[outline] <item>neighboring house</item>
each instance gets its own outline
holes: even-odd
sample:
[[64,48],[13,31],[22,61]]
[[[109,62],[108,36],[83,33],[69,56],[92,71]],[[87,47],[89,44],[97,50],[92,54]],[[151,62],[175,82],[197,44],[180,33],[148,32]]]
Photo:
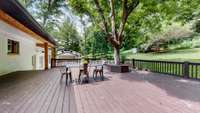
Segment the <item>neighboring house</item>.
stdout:
[[80,53],[79,53],[75,51],[71,51],[59,50],[57,53],[57,58],[60,59],[75,59],[80,58]]
[[59,59],[74,59],[78,58],[74,55],[70,53],[61,53],[63,54],[58,54],[57,57]]
[[16,71],[29,70],[47,69],[50,67],[50,63],[51,63],[50,59],[56,57],[55,49],[56,43],[54,39],[43,30],[43,29],[21,4],[16,0],[0,0],[0,75],[1,75]]

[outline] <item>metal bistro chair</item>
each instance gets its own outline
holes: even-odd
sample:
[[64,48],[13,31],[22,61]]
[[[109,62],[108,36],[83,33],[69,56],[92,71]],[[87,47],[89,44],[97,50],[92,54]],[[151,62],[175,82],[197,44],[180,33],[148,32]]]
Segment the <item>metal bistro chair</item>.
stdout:
[[100,76],[101,81],[102,80],[104,80],[103,69],[103,65],[99,65],[101,66],[95,66],[95,69],[93,71],[93,79],[96,80],[97,78],[98,72]]
[[[83,64],[83,68],[80,68],[79,73],[78,81],[81,85],[83,82],[89,82],[89,77],[88,64]],[[83,76],[86,75],[86,77]]]
[[70,78],[70,83],[72,83],[72,76],[71,69],[68,67],[63,66],[60,68],[61,76],[61,80],[62,80],[64,75],[66,75],[66,86],[68,83],[68,78]]

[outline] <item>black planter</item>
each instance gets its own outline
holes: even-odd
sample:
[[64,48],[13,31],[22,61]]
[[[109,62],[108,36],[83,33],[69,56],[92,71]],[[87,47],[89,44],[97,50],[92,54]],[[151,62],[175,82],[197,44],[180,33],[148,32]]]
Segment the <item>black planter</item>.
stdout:
[[120,65],[108,65],[111,72],[123,73],[130,72],[129,67],[128,65],[122,64]]

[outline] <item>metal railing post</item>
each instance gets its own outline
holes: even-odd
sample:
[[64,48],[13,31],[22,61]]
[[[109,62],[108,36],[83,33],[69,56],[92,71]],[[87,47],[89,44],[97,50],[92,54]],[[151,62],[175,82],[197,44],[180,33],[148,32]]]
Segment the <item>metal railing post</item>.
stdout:
[[185,61],[183,65],[183,75],[185,78],[189,78],[189,62]]
[[135,59],[132,59],[132,63],[133,69],[137,68],[135,66]]

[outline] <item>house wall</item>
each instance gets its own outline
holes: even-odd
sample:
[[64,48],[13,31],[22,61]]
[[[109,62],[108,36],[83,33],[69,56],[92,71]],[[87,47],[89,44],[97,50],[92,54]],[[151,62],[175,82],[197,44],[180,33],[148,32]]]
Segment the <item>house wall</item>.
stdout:
[[[34,69],[32,60],[34,55],[36,56],[37,55],[36,50],[36,40],[29,35],[9,25],[1,20],[0,21],[0,75],[6,74],[12,72],[22,70],[30,70]],[[7,52],[7,43],[8,39],[19,41],[20,45],[20,54],[18,55],[8,55]]]

